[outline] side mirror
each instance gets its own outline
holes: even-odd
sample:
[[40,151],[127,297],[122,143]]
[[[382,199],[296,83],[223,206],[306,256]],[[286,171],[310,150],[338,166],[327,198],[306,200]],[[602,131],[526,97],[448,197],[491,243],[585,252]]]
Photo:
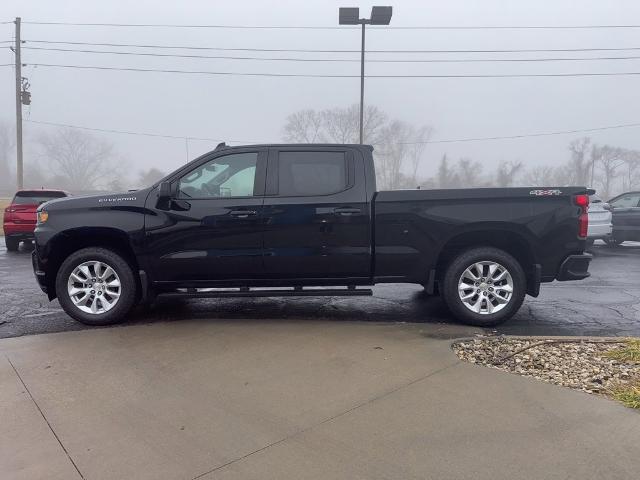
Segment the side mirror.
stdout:
[[165,210],[169,210],[171,202],[171,182],[161,182],[159,186],[158,195],[156,206],[157,208]]

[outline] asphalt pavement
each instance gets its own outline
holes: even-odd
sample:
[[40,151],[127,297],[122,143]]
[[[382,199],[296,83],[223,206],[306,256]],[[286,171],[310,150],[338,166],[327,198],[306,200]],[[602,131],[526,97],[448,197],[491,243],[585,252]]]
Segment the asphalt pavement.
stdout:
[[[616,248],[596,245],[593,250],[594,258],[590,268],[592,276],[584,281],[543,284],[539,298],[527,297],[523,306],[516,316],[503,325],[486,331],[514,335],[571,335],[640,336],[640,243],[629,243]],[[373,297],[329,297],[160,300],[150,308],[137,308],[125,325],[198,319],[217,321],[235,319],[239,321],[252,320],[312,320],[425,323],[457,325],[439,298],[426,296],[420,286],[401,284],[375,286]],[[8,253],[2,244],[0,248],[0,338],[42,333],[85,329],[87,327],[69,318],[61,309],[57,301],[50,302],[37,286],[32,272],[29,249],[24,247],[18,253]],[[468,331],[460,324],[459,332]]]

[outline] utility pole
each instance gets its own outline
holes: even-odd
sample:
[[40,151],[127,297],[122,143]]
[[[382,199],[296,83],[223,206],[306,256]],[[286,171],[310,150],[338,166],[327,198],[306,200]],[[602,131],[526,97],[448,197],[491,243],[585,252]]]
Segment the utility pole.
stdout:
[[373,6],[371,13],[371,18],[368,19],[359,17],[359,8],[349,7],[339,7],[339,25],[361,25],[361,68],[360,83],[359,140],[360,145],[364,143],[363,127],[364,115],[364,98],[365,44],[365,25],[389,25],[392,14],[392,6]]
[[16,117],[16,145],[17,167],[16,171],[17,183],[17,190],[23,189],[23,155],[22,122],[22,100],[21,47],[21,18],[16,16],[15,23],[15,73]]
[[362,31],[361,50],[361,79],[360,86],[360,108],[359,115],[360,113],[359,126],[359,143],[363,145],[363,129],[364,107],[364,83],[365,61],[365,23],[363,22],[361,26]]

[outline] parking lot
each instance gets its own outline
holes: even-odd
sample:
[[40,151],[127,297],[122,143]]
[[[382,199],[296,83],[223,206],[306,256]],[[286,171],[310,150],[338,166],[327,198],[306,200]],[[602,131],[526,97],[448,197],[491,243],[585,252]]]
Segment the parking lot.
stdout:
[[[626,243],[618,248],[595,245],[590,279],[578,282],[544,284],[539,298],[527,298],[520,312],[506,324],[486,331],[515,335],[590,335],[615,336],[640,335],[640,243]],[[420,286],[404,285],[377,285],[373,297],[325,297],[188,300],[161,300],[152,307],[135,311],[127,324],[149,323],[195,319],[217,321],[235,319],[245,319],[271,321],[313,320],[426,323],[456,325],[439,298],[426,296]],[[76,330],[88,328],[66,316],[56,301],[50,302],[37,286],[32,273],[29,250],[23,247],[18,253],[8,253],[2,244],[0,248],[0,338],[40,333]],[[472,330],[460,325],[452,330],[464,335]],[[447,335],[451,335],[451,325],[447,325]]]

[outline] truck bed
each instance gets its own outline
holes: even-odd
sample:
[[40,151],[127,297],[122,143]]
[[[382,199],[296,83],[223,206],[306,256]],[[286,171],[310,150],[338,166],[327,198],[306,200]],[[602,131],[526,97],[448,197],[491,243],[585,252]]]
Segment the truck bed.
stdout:
[[420,281],[426,273],[436,268],[436,260],[445,261],[439,256],[444,249],[472,240],[475,245],[494,244],[497,239],[508,248],[518,249],[531,260],[530,264],[543,266],[540,273],[541,281],[553,281],[560,265],[568,253],[582,253],[585,243],[579,239],[577,218],[581,209],[573,203],[573,196],[587,192],[586,187],[520,187],[516,188],[491,188],[381,191],[374,196],[374,226],[375,271],[378,279],[408,277],[414,281]]

